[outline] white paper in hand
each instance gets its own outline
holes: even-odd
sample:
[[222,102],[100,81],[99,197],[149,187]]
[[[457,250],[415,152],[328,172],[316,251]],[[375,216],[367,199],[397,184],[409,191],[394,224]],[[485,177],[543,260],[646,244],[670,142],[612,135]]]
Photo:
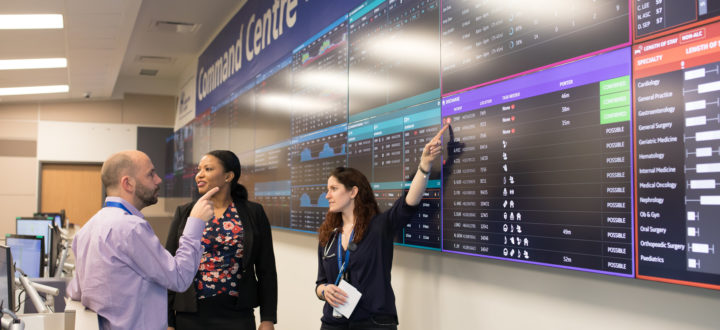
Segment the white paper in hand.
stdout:
[[357,289],[343,279],[339,283],[338,287],[347,293],[348,295],[347,299],[345,304],[338,307],[333,309],[348,319],[354,310],[362,295]]

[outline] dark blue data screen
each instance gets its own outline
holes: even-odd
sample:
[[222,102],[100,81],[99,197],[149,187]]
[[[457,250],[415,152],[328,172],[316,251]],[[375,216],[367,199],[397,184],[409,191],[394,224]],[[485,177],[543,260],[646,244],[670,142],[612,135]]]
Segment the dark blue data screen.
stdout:
[[[418,167],[424,146],[435,136],[440,128],[440,103],[436,100],[392,112],[375,115],[370,112],[365,114],[366,118],[348,124],[348,165],[366,173],[375,193],[376,198],[382,211],[389,209],[408,187]],[[440,248],[440,176],[441,164],[439,158],[433,165],[426,193],[420,205],[420,209],[396,238],[396,243],[436,249]]]
[[477,1],[451,0],[442,2],[441,26],[442,34],[442,94],[446,94],[491,82],[538,68],[628,43],[630,39],[628,0],[526,1],[511,1],[499,0]]
[[325,218],[328,206],[325,196],[327,189],[327,180],[329,175],[335,167],[346,166],[347,162],[347,124],[341,124],[297,137],[292,139],[290,178],[292,187],[291,196],[290,228],[306,231],[316,231]]
[[457,144],[451,152],[456,153],[443,184],[443,250],[451,252],[554,266],[622,276],[633,276],[632,214],[630,76],[629,48],[613,52],[445,98],[442,107],[443,116],[452,122],[454,139]]

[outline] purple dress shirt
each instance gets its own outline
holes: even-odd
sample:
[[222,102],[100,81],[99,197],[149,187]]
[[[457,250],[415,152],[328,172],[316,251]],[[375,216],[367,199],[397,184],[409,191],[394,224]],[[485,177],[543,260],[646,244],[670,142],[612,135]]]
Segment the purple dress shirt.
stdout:
[[68,285],[67,292],[71,299],[80,301],[85,306],[94,311],[104,319],[101,323],[103,329],[138,329],[165,330],[167,326],[167,289],[180,292],[185,291],[193,282],[203,250],[200,242],[206,223],[198,218],[190,217],[180,239],[179,247],[174,257],[164,248],[141,212],[120,197],[107,197],[106,202],[120,202],[131,214],[119,207],[104,207],[93,216],[75,235],[72,246],[76,261],[75,275]]

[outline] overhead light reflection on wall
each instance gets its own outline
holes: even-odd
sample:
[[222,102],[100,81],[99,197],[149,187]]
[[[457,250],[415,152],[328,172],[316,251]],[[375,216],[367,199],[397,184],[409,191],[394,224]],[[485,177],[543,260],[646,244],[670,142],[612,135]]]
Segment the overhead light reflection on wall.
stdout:
[[341,91],[345,91],[347,87],[347,73],[314,71],[316,72],[305,72],[295,77],[295,82],[302,86],[308,86],[323,89]]
[[266,109],[289,109],[292,104],[291,100],[292,98],[291,94],[279,93],[265,93],[258,96],[257,102],[259,107],[260,106]]

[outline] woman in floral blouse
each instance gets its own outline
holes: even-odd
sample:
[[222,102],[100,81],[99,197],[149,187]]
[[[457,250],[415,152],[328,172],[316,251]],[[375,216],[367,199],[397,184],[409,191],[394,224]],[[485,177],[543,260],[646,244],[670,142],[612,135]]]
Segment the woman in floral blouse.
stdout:
[[[238,181],[241,172],[240,162],[233,152],[225,150],[216,150],[208,153],[200,161],[195,178],[200,195],[215,187],[221,188],[212,198],[216,218],[208,222],[203,234],[202,244],[204,251],[194,282],[188,290],[181,293],[169,291],[168,308],[169,329],[255,329],[254,307],[260,306],[260,329],[273,329],[276,322],[277,298],[277,277],[269,222],[261,205],[247,200],[247,190]],[[181,235],[194,202],[177,207],[166,246],[171,253],[175,253]]]

